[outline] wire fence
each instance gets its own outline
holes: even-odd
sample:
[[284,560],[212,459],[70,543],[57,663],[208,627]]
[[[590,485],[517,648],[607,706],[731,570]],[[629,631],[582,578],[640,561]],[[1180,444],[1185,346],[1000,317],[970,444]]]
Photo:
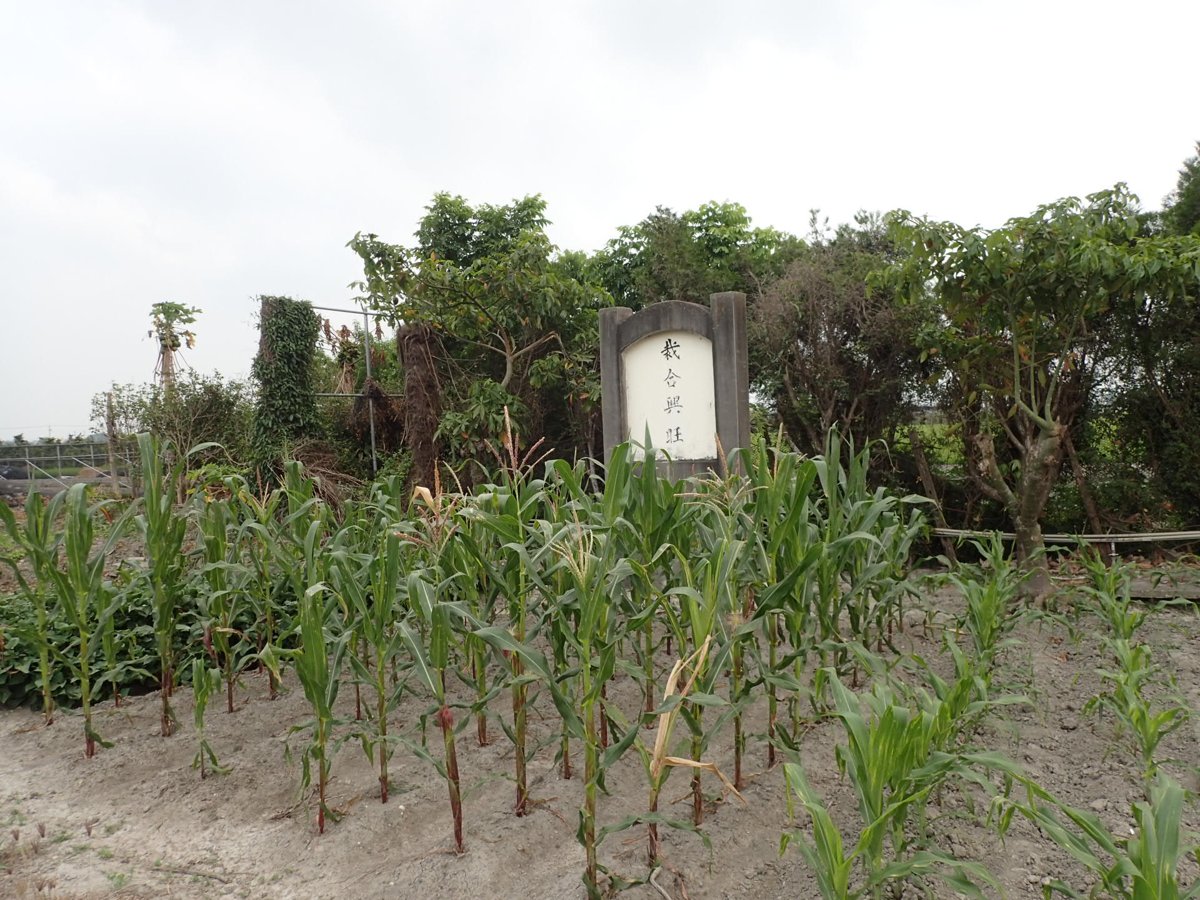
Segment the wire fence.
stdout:
[[130,488],[130,474],[136,470],[136,448],[132,441],[117,441],[111,460],[108,441],[90,441],[59,443],[29,443],[0,445],[0,482],[52,482],[65,488],[78,481],[96,481],[109,480],[115,488],[127,492]]

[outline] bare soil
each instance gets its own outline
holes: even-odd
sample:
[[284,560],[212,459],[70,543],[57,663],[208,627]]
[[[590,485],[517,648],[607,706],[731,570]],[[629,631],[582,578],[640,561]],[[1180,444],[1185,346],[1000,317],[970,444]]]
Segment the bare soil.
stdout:
[[[175,697],[181,727],[171,739],[158,736],[158,695],[104,704],[96,724],[115,747],[86,760],[79,714],[63,711],[49,728],[30,710],[0,713],[0,897],[508,898],[582,898],[583,853],[575,839],[581,780],[563,780],[555,761],[557,719],[547,697],[537,700],[530,730],[543,743],[530,767],[536,806],[522,819],[513,816],[512,747],[494,721],[490,746],[477,747],[472,723],[459,736],[460,764],[466,786],[466,854],[454,855],[445,785],[432,768],[401,745],[392,759],[392,796],[381,805],[376,775],[357,743],[347,742],[335,759],[330,801],[346,815],[318,836],[313,797],[298,794],[303,733],[289,734],[308,719],[303,693],[292,680],[279,700],[268,700],[265,678],[250,673],[239,684],[235,713],[225,713],[223,697],[213,698],[207,736],[230,773],[202,780],[190,766],[197,749],[187,689]],[[1061,799],[1096,812],[1116,833],[1129,833],[1131,804],[1142,796],[1136,754],[1109,718],[1083,711],[1101,685],[1096,669],[1107,665],[1096,622],[1084,616],[1074,633],[1061,624],[1023,622],[1005,653],[999,678],[1005,689],[1028,696],[1030,703],[991,717],[974,737],[976,746],[1006,753]],[[665,832],[666,868],[625,895],[634,898],[811,898],[819,892],[797,849],[779,855],[779,836],[789,826],[782,769],[765,770],[766,750],[761,738],[752,740],[744,805],[711,782],[712,803],[705,826],[711,850],[694,833]],[[966,805],[967,797],[949,789],[930,807],[933,834],[944,850],[985,864],[1010,898],[1040,898],[1044,879],[1058,876],[1083,889],[1089,882],[1079,866],[1028,824],[1018,821],[1003,844]],[[1156,608],[1141,633],[1188,707],[1200,710],[1200,619],[1192,609]],[[851,789],[838,775],[833,748],[845,739],[835,721],[818,721],[805,737],[802,754],[809,776],[845,832],[857,821]],[[934,659],[956,598],[944,591],[926,594],[922,608],[909,609],[898,649]],[[641,763],[632,751],[612,772],[600,804],[601,825],[645,809],[646,789]],[[1200,753],[1200,720],[1194,719],[1172,735],[1161,750],[1169,771],[1194,792]],[[613,834],[602,844],[601,859],[612,871],[629,878],[646,877],[644,828]],[[663,795],[666,812],[685,820],[690,810],[687,777],[676,773]],[[424,704],[412,698],[396,712],[392,726],[415,737]],[[732,768],[730,741],[719,738],[711,755],[728,774]],[[354,715],[354,690],[346,685],[339,700],[346,718]],[[630,713],[638,706],[634,692],[617,692],[612,699]],[[1200,811],[1192,799],[1184,812],[1187,827],[1200,830]],[[440,738],[430,720],[430,750],[440,758]],[[955,892],[935,882],[931,896],[953,898]],[[1182,871],[1189,880],[1200,876],[1190,861]],[[921,896],[920,888],[907,887],[896,896]],[[760,708],[750,730],[763,730]]]

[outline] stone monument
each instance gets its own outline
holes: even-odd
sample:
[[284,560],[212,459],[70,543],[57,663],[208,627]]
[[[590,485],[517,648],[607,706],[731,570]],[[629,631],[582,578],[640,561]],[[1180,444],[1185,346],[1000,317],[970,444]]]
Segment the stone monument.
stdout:
[[714,471],[722,474],[730,453],[749,444],[748,365],[745,319],[745,294],[738,292],[711,294],[709,306],[674,300],[656,303],[636,313],[623,307],[600,310],[600,348],[605,459],[616,445],[628,441],[636,445],[635,455],[641,456],[648,435],[660,465],[674,478]]

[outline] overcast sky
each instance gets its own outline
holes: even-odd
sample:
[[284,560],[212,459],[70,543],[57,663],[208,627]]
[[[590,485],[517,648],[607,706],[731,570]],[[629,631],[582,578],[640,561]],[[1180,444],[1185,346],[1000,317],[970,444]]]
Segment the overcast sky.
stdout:
[[1105,2],[917,0],[871,2],[623,0],[536,2],[158,2],[0,0],[0,439],[88,431],[90,398],[111,384],[151,380],[157,348],[147,336],[151,303],[169,299],[202,308],[188,362],[199,371],[246,375],[255,349],[254,296],[279,293],[334,307],[351,304],[347,284],[362,274],[346,242],[360,229],[407,244],[431,195],[444,189],[482,204],[542,193],[559,247],[592,251],[661,204],[683,212],[710,200],[741,202],[757,223],[802,234],[814,206],[839,223],[861,210],[902,208],[967,225],[993,226],[1063,196],[1088,193],[1125,180],[1149,208],[1159,208],[1200,135],[1200,88],[1195,65],[1200,2]]

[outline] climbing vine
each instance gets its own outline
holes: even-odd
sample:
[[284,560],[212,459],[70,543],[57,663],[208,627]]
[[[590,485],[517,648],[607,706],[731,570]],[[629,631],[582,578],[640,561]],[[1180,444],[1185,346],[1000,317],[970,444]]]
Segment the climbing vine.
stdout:
[[260,301],[260,345],[253,364],[252,373],[259,386],[254,422],[253,451],[260,469],[277,459],[285,441],[314,434],[318,427],[313,366],[321,319],[309,303],[279,296],[261,296]]

